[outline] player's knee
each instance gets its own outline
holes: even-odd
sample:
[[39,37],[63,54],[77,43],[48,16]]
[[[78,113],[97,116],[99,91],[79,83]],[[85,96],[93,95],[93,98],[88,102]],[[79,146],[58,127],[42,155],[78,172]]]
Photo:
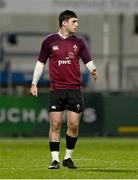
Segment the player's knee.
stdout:
[[59,131],[61,128],[61,123],[57,122],[54,122],[51,126],[52,131]]
[[70,123],[68,128],[72,131],[74,132],[78,131],[78,125],[79,127],[78,123]]

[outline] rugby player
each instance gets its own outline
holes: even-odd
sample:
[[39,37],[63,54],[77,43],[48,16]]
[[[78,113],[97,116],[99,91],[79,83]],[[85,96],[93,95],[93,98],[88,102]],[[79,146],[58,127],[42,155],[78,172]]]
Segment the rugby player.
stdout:
[[62,116],[64,111],[66,110],[67,116],[66,146],[66,151],[62,163],[63,166],[73,169],[77,168],[74,163],[72,159],[72,154],[76,144],[77,140],[81,114],[83,110],[83,99],[81,91],[82,86],[82,82],[80,68],[79,64],[81,59],[91,73],[93,79],[96,80],[97,78],[97,72],[96,67],[92,59],[89,51],[83,39],[74,35],[78,27],[78,19],[76,13],[70,10],[66,10],[61,12],[59,16],[59,32],[55,33],[49,35],[43,40],[39,56],[35,66],[34,71],[32,83],[30,92],[34,96],[38,96],[38,89],[37,84],[43,71],[43,70],[48,58],[49,60],[49,75],[51,83],[50,88],[50,97],[49,114],[50,118],[49,141],[49,145],[51,153],[52,158],[52,162],[49,167],[49,169],[59,169],[60,167],[59,153],[60,147],[60,132],[62,124]]

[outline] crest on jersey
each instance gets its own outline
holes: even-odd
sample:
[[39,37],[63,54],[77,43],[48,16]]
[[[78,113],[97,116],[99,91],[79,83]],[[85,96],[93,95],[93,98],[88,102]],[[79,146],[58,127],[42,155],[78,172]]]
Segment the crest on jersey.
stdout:
[[52,48],[54,52],[55,51],[59,50],[59,49],[58,45],[54,45]]
[[73,47],[74,51],[77,51],[78,50],[78,46],[75,44]]

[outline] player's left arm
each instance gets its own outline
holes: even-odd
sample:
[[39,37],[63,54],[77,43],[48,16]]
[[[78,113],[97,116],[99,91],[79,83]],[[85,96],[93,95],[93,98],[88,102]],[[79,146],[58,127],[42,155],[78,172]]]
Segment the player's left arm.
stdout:
[[85,40],[81,40],[80,42],[81,46],[80,56],[82,60],[90,72],[92,76],[92,79],[96,80],[98,76],[98,75],[97,71],[96,66],[93,60],[91,60],[92,58],[89,51],[87,46],[85,42],[83,41]]

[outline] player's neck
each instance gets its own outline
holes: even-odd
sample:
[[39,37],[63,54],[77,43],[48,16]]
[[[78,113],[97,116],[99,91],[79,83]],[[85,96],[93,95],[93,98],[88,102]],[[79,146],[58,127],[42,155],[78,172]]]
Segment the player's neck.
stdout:
[[71,33],[65,31],[64,32],[61,28],[58,33],[61,37],[65,39],[72,35]]

